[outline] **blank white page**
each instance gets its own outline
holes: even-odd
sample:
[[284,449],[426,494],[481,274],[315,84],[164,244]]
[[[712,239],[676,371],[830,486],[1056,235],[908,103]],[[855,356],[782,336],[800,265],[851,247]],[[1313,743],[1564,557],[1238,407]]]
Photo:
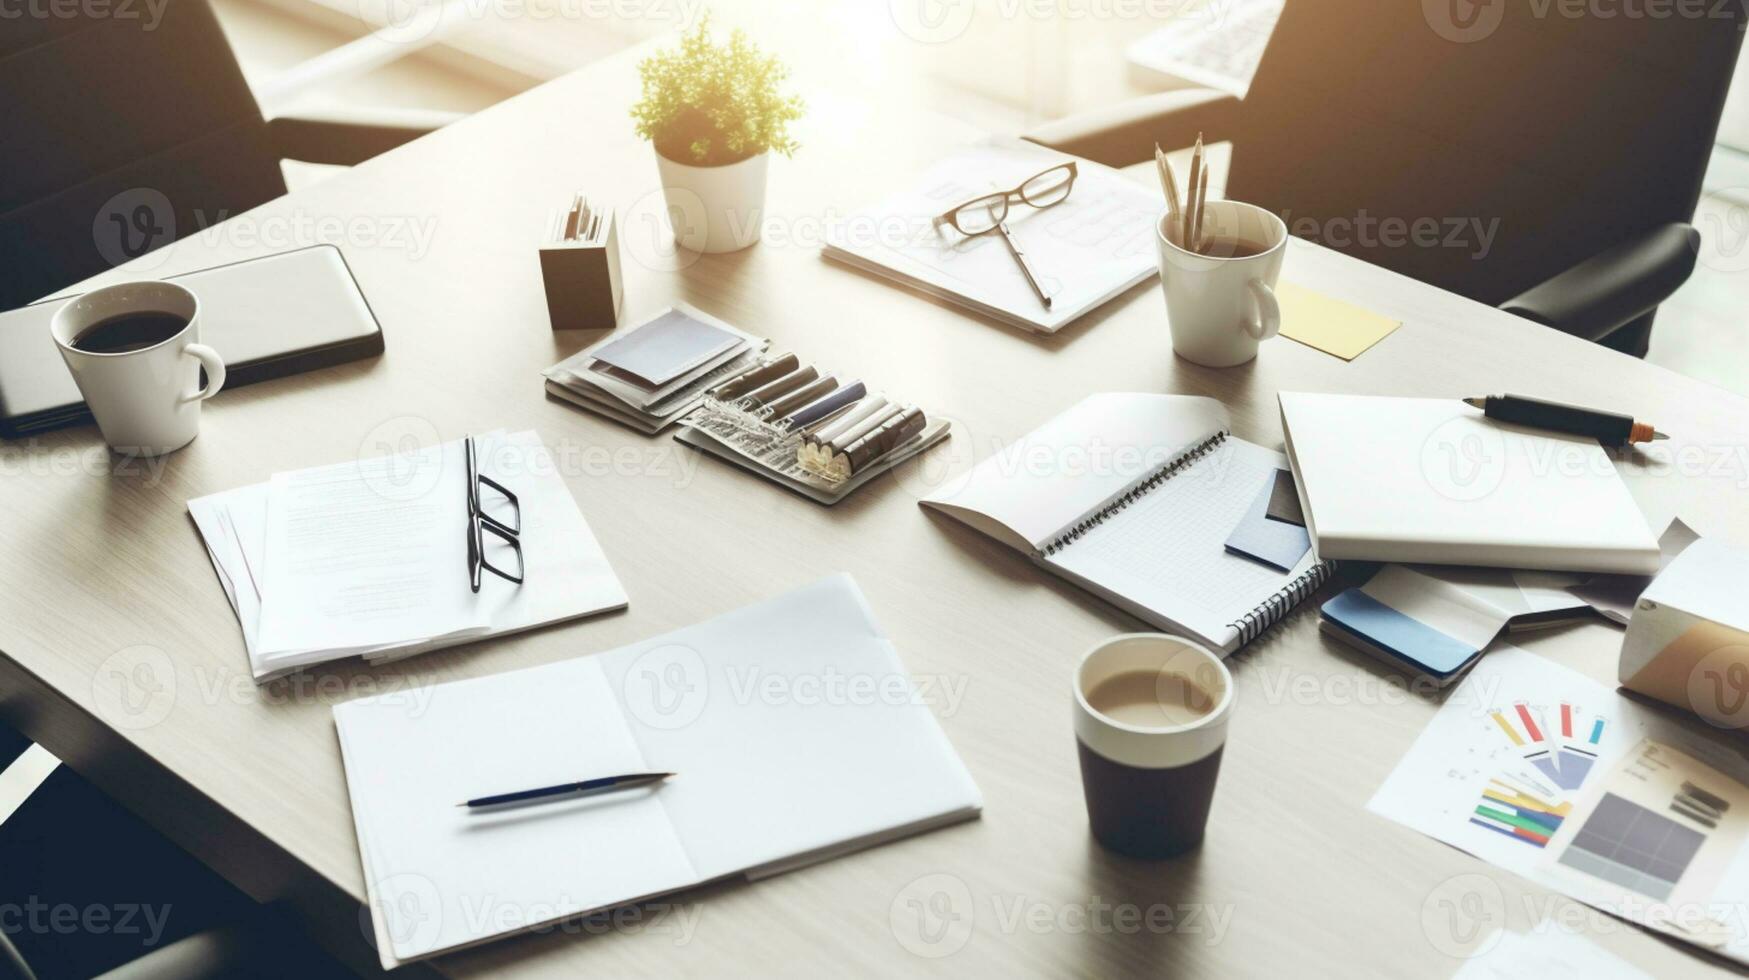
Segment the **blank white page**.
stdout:
[[633,740],[597,659],[585,657],[535,668],[344,703],[334,708],[371,904],[386,965],[530,927],[552,920],[688,886],[698,880],[659,800],[666,787],[479,814],[456,806],[465,799],[651,769]]
[[1226,410],[1215,399],[1193,396],[1106,392],[1090,395],[1025,436],[983,460],[975,468],[922,501],[922,505],[948,513],[1024,552],[1039,550],[1094,511],[1199,444],[1228,428]]
[[841,573],[782,596],[600,657],[636,739],[652,766],[677,773],[659,795],[700,877],[707,879],[741,872],[825,848],[876,838],[895,828],[974,813],[981,804],[977,788],[880,630],[852,578]]
[[1225,544],[1275,470],[1286,467],[1282,454],[1230,437],[1219,448],[1163,482],[1044,561],[1149,610],[1218,649],[1225,646],[1234,633],[1231,626],[1314,564],[1310,550],[1289,574],[1226,551]]
[[402,453],[273,475],[266,513],[264,567],[260,583],[262,604],[257,643],[265,655],[315,649],[354,649],[485,630],[491,621],[469,588],[466,536],[467,472],[459,442]]
[[[481,471],[518,494],[521,505],[522,541],[526,582],[520,587],[487,572],[482,574],[482,588],[476,599],[488,616],[493,632],[521,630],[627,605],[627,597],[558,466],[535,430],[476,437]],[[513,568],[515,559],[498,552],[491,552]],[[489,549],[499,548],[491,534],[484,537]]]

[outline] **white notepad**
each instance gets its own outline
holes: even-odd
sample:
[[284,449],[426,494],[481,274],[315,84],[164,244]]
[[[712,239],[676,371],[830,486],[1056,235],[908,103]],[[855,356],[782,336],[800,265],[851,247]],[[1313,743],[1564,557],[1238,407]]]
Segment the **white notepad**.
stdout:
[[1273,472],[1286,464],[1281,454],[1230,436],[1224,407],[1209,398],[1148,394],[1104,393],[1090,396],[921,503],[952,516],[1032,557],[1036,562],[1160,628],[1187,635],[1222,653],[1231,653],[1287,613],[1321,584],[1331,570],[1308,552],[1288,573],[1227,551],[1225,543]]
[[[837,575],[780,597],[608,653],[436,687],[421,710],[403,693],[344,703],[334,708],[377,941],[384,968],[572,917],[732,876],[761,877],[978,814],[980,794],[848,575]],[[490,813],[473,813],[456,805],[467,798],[644,770],[678,774],[658,787]]]
[[1597,440],[1498,422],[1456,399],[1398,398],[1283,392],[1279,396],[1286,440],[1308,529],[1321,558],[1492,566],[1560,571],[1653,574],[1659,566],[1659,542]]
[[1025,330],[1051,334],[1158,272],[1154,225],[1164,204],[1158,191],[1090,161],[1076,160],[1079,174],[1069,196],[1060,203],[1041,209],[1013,203],[1007,225],[1053,298],[1050,309],[1043,305],[999,234],[985,234],[969,238],[931,228],[931,219],[980,195],[1009,190],[1051,166],[1075,159],[1017,139],[962,149],[940,161],[906,186],[833,227],[822,254],[966,307]]

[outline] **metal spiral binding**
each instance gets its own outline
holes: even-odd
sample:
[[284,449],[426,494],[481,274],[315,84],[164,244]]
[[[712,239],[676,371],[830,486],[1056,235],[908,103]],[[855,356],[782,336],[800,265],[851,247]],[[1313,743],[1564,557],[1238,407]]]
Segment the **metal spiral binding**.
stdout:
[[1325,582],[1335,569],[1336,562],[1327,560],[1318,563],[1267,599],[1255,609],[1229,626],[1238,630],[1240,645],[1248,643],[1278,621]]
[[1057,553],[1097,526],[1216,448],[1226,439],[1228,434],[1222,430],[1164,465],[1138,484],[1112,500],[1101,509],[1046,545],[1038,554],[1047,557]]

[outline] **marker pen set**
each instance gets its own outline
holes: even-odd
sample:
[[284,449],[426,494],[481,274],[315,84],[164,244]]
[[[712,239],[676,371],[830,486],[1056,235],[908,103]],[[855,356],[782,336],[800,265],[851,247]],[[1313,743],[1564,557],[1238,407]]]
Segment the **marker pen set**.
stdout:
[[797,482],[836,499],[875,472],[926,448],[946,434],[946,423],[932,421],[921,407],[886,393],[871,392],[866,382],[800,360],[794,352],[772,355],[710,389],[700,409],[681,424],[706,435],[742,458],[735,461],[755,464],[785,482]]

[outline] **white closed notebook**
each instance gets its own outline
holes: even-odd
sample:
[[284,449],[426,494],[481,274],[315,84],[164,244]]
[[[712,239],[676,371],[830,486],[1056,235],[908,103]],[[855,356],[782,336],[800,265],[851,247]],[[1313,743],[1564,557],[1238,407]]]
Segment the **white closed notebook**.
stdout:
[[1320,558],[1489,566],[1560,571],[1650,574],[1659,568],[1659,543],[1604,449],[1592,439],[1499,422],[1457,399],[1399,398],[1284,392],[1279,395],[1284,432],[1307,524]]
[[[435,687],[420,698],[404,692],[341,704],[335,711],[378,947],[385,967],[729,876],[754,878],[975,815],[982,804],[977,788],[907,675],[851,577],[842,574],[699,624],[602,654]],[[647,770],[677,773],[659,786],[491,812],[457,807],[463,799]]]
[[1286,572],[1228,551],[1224,544],[1245,516],[1259,490],[1285,462],[1281,454],[1231,436],[1224,407],[1209,398],[1139,393],[1093,394],[921,502],[923,506],[944,512],[1011,546],[1043,566],[1162,629],[1186,635],[1222,653],[1231,653],[1280,618],[1318,587],[1330,571],[1308,551]]

